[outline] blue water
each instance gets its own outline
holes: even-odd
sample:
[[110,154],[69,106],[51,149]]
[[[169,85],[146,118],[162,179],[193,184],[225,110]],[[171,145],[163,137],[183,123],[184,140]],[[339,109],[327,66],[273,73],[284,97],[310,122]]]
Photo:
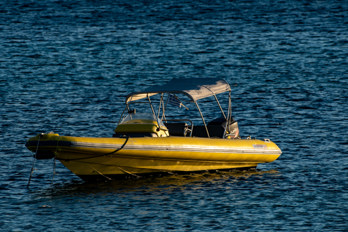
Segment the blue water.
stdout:
[[[0,1],[0,123],[1,127],[0,164],[0,231],[255,231],[348,231],[348,206],[348,132],[348,58],[348,3],[344,1],[173,1],[103,1],[64,0],[30,1]],[[233,116],[238,121],[242,137],[269,138],[278,144],[284,154],[275,162],[258,166],[257,170],[148,177],[104,183],[85,183],[57,162],[55,166],[53,160],[37,161],[30,188],[26,188],[33,162],[32,155],[24,146],[26,140],[37,133],[53,131],[62,135],[89,136],[111,136],[123,109],[124,96],[131,91],[146,87],[175,77],[215,77],[227,79],[233,90]]]

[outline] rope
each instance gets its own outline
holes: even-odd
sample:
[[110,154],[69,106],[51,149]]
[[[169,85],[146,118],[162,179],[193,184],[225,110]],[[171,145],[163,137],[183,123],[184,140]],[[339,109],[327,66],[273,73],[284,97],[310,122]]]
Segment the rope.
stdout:
[[54,179],[56,172],[56,153],[58,149],[59,142],[60,142],[62,138],[60,135],[58,141],[57,139],[56,148],[54,153],[53,162],[53,171],[51,185],[53,185]]
[[30,173],[29,179],[27,185],[27,187],[28,189],[31,181],[32,175],[34,171],[34,169],[36,162],[36,158],[39,146],[40,140],[42,134],[39,134],[39,136],[36,149],[35,154],[33,157],[33,161],[32,166]]
[[121,147],[109,153],[104,154],[104,156],[109,155],[116,153],[124,148],[124,147],[127,143],[129,139],[129,136],[127,136],[125,141]]
[[105,175],[99,171],[97,170],[93,167],[92,167],[96,172],[105,178],[109,181],[113,180],[109,177]]
[[72,159],[62,159],[60,160],[69,161],[82,160],[87,159],[91,159],[100,157],[105,156],[111,155],[115,153],[116,153],[124,148],[127,143],[129,139],[129,136],[127,136],[125,141],[122,146],[111,152],[100,155],[93,156],[91,157],[87,157]]
[[54,178],[56,173],[56,157],[54,157],[53,166],[53,172],[51,184],[52,186],[54,182]]

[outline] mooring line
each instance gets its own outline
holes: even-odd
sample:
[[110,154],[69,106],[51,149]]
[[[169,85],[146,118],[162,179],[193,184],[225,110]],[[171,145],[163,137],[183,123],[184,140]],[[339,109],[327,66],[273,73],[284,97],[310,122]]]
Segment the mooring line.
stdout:
[[129,139],[129,136],[127,136],[125,141],[122,145],[122,146],[111,152],[99,155],[88,157],[79,158],[71,159],[60,159],[58,160],[71,161],[82,160],[87,159],[91,159],[100,157],[105,156],[111,155],[115,153],[116,153],[124,148],[127,143]]
[[31,181],[32,175],[34,171],[35,163],[36,165],[36,159],[38,151],[40,140],[42,134],[39,134],[37,145],[36,149],[35,154],[33,157],[33,162],[29,178],[27,185],[27,187],[28,189]]

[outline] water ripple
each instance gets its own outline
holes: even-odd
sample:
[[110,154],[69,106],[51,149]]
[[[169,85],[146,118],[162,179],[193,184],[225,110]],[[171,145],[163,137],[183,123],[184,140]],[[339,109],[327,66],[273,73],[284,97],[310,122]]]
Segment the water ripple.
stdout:
[[[209,231],[213,230],[228,231],[347,231],[347,135],[348,89],[347,62],[348,52],[347,5],[341,1],[214,1],[94,1],[19,1],[0,2],[0,123],[3,141],[0,149],[3,171],[0,175],[0,210],[2,217],[0,228],[6,231],[71,231],[75,230],[116,231],[120,230],[141,231]],[[63,135],[110,136],[123,109],[124,96],[129,92],[167,80],[174,77],[217,77],[226,79],[232,85],[234,118],[238,120],[242,135],[260,138],[270,138],[281,147],[283,154],[276,162],[260,165],[258,169],[245,172],[227,172],[175,175],[118,181],[111,183],[84,183],[60,164],[55,165],[57,174],[53,175],[54,162],[37,161],[30,188],[26,189],[33,156],[24,146],[26,139],[38,133],[53,131]]]

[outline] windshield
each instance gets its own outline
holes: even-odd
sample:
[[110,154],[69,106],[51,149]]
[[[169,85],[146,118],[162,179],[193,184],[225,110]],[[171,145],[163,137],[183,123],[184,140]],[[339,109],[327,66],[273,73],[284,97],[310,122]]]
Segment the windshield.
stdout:
[[160,126],[164,126],[162,120],[156,118],[153,114],[149,113],[132,113],[130,114],[129,114],[125,117],[122,119],[121,124],[124,123],[125,123],[131,120],[147,120],[156,121],[158,122]]

